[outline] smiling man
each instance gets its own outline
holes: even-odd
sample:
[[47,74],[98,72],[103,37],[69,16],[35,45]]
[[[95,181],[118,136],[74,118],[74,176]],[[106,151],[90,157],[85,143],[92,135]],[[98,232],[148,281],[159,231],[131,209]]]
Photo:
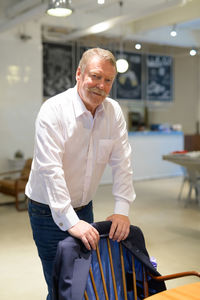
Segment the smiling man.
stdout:
[[106,60],[102,60],[99,56],[94,56],[90,58],[88,56],[88,62],[85,67],[84,62],[81,62],[78,68],[76,75],[78,93],[84,103],[86,107],[92,114],[94,116],[96,109],[105,99],[109,94],[114,80],[116,75],[116,68],[114,64],[110,63]]
[[132,183],[132,171],[130,161],[131,149],[129,144],[125,121],[120,107],[117,102],[108,97],[117,72],[115,58],[111,52],[100,48],[95,48],[86,51],[83,55],[76,72],[76,86],[48,100],[42,105],[36,121],[35,147],[32,168],[26,190],[26,194],[29,199],[29,214],[34,238],[42,263],[43,269],[49,292],[47,299],[52,299],[52,270],[58,242],[70,234],[81,240],[88,250],[95,249],[99,239],[99,233],[89,224],[93,222],[92,200],[98,187],[103,172],[108,162],[112,169],[113,181],[113,195],[115,200],[114,213],[106,219],[112,222],[109,237],[120,242],[128,236],[130,224],[128,216],[130,203],[136,198]]

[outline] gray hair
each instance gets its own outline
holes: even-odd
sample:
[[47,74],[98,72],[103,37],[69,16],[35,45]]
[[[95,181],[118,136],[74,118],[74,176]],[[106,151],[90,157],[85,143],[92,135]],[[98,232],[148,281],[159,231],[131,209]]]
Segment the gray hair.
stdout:
[[109,63],[114,66],[117,74],[116,61],[116,60],[113,54],[108,50],[107,50],[100,48],[91,48],[93,49],[86,50],[83,54],[79,63],[79,66],[82,74],[84,72],[87,64],[91,59],[92,57],[96,56],[103,60],[111,62]]

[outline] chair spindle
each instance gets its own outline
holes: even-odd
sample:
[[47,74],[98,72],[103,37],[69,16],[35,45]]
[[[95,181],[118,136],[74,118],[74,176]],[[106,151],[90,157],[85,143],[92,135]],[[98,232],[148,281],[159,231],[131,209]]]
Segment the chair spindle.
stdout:
[[125,272],[124,261],[123,252],[121,243],[119,243],[120,252],[120,256],[122,271],[123,288],[124,292],[124,300],[128,300],[127,295],[126,280]]
[[143,280],[144,292],[144,296],[145,298],[149,296],[148,282],[147,277],[147,273],[144,266],[143,267]]
[[111,271],[113,283],[114,292],[115,296],[115,300],[118,300],[118,296],[117,291],[116,282],[114,270],[113,263],[112,255],[111,251],[110,242],[109,238],[107,238],[107,243],[109,256]]
[[133,255],[132,257],[132,265],[133,279],[133,285],[134,295],[134,299],[137,300],[137,289],[136,278],[135,267],[135,263]]
[[102,264],[100,254],[98,245],[97,244],[96,254],[97,252],[97,257],[99,265],[101,275],[103,286],[105,297],[106,300],[109,300],[108,295],[107,289],[105,281],[105,277],[104,276]]
[[96,299],[97,300],[99,300],[98,294],[95,282],[91,267],[90,266],[89,272],[92,284]]

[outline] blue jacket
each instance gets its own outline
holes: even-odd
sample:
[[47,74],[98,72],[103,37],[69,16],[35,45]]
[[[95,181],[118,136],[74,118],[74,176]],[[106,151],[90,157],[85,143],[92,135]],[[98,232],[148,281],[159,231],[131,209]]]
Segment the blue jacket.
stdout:
[[[98,263],[96,256],[96,251],[88,251],[84,246],[80,240],[69,236],[58,244],[53,276],[53,290],[54,300],[83,300],[85,288],[90,299],[95,299],[90,279],[88,275],[90,266],[92,267],[95,280],[99,278],[99,272],[96,272]],[[145,246],[145,242],[143,234],[140,228],[131,225],[129,235],[126,240],[122,241],[124,257],[128,295],[128,299],[134,299],[132,287],[132,264],[130,258],[133,254],[135,258],[135,263],[137,283],[138,299],[143,299],[143,265],[152,275],[159,276],[161,275],[159,274],[152,264]],[[101,256],[103,256],[102,260],[105,261],[105,266],[107,266],[108,254],[106,250],[106,240],[104,237],[108,236],[111,224],[109,221],[93,223],[93,225],[98,231],[101,237],[99,245]],[[151,295],[166,289],[164,282],[158,282],[152,279],[148,275],[149,293]],[[119,300],[123,299],[123,293],[120,282],[121,281],[120,268],[120,263],[119,265],[119,270],[115,270]],[[118,247],[118,243],[111,241],[112,251],[115,256],[114,260],[119,262],[119,250],[115,251]],[[113,292],[112,281],[108,288],[108,293],[112,299]],[[102,290],[101,284],[102,286],[101,280],[97,280],[97,289]],[[105,299],[103,292],[98,296],[101,300]]]

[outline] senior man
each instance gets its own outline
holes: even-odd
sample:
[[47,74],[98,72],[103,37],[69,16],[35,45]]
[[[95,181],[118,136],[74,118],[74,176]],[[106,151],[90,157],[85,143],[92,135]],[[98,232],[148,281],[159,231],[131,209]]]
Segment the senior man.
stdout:
[[99,48],[92,48],[83,54],[76,72],[76,86],[48,100],[42,105],[36,121],[35,147],[31,172],[26,188],[26,194],[29,199],[29,214],[34,238],[42,264],[45,278],[48,286],[48,300],[52,300],[52,270],[58,242],[63,239],[69,234],[81,240],[88,250],[95,249],[99,239],[99,235],[95,228],[89,224],[93,222],[93,214],[92,201],[107,163],[111,166],[113,179],[113,194],[115,201],[114,213],[106,219],[112,222],[109,237],[119,242],[127,237],[129,233],[130,222],[128,216],[130,204],[136,198],[132,182],[132,172],[130,160],[131,150],[129,143],[125,120],[119,104],[108,97],[117,72],[115,58],[110,51]]

